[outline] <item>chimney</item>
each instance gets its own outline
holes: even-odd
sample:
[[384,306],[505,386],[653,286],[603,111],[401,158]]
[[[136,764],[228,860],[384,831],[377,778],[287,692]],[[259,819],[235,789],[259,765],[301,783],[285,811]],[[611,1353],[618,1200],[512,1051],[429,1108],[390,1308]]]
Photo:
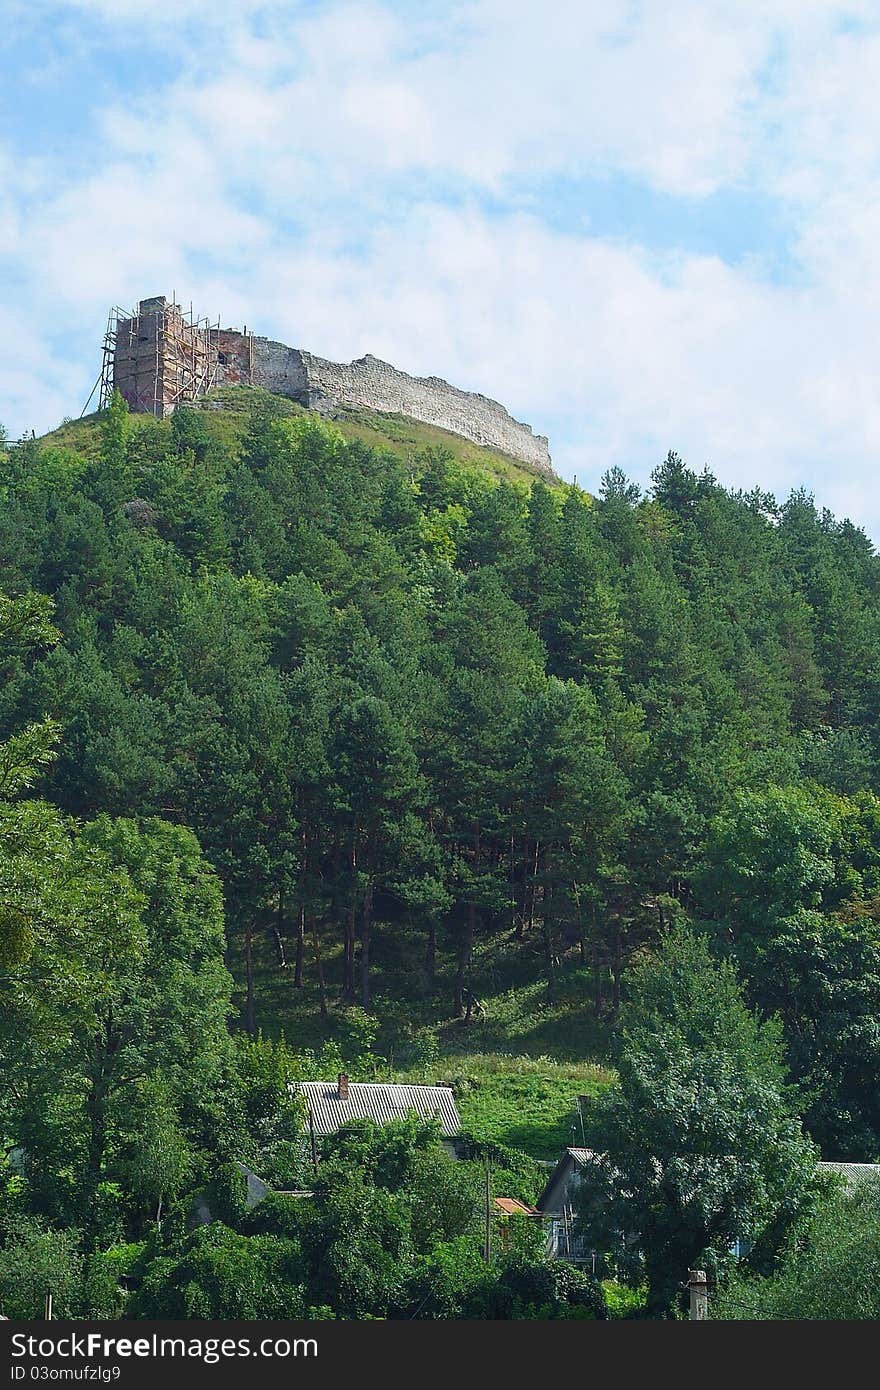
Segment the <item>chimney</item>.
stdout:
[[344,1101],[349,1099],[349,1080],[348,1075],[341,1072],[338,1076],[338,1100]]

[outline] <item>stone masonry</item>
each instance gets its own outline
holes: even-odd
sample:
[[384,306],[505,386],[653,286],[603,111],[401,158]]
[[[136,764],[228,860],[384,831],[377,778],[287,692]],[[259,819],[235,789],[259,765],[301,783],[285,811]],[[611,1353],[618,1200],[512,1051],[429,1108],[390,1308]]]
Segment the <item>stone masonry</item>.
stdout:
[[370,355],[343,365],[253,334],[189,321],[172,301],[159,297],[141,301],[137,313],[118,322],[113,360],[113,382],[133,410],[165,416],[180,401],[197,399],[215,384],[250,384],[290,398],[311,410],[331,414],[350,406],[398,414],[451,431],[477,444],[497,449],[552,477],[547,439],[513,418],[501,404],[482,395],[458,389],[438,377],[415,378]]

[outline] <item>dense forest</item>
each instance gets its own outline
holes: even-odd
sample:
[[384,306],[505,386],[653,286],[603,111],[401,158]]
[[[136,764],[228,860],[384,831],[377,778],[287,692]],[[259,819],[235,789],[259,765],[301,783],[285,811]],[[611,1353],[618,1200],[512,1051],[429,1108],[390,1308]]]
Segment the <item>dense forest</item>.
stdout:
[[[98,420],[0,450],[0,796],[0,1058],[6,1078],[0,1116],[8,1167],[1,1203],[0,1295],[47,1260],[76,1310],[116,1307],[118,1275],[140,1259],[139,1316],[605,1316],[594,1281],[552,1268],[514,1242],[490,1275],[478,1260],[480,1163],[446,1164],[434,1136],[411,1126],[389,1136],[357,1131],[326,1147],[322,1194],[297,1222],[276,1204],[243,1217],[229,1188],[236,1157],[281,1183],[303,1182],[299,1116],[287,1080],[341,1063],[379,1067],[416,1040],[433,1057],[486,1025],[487,997],[526,986],[548,1017],[565,1003],[570,1058],[617,1066],[593,1120],[624,1155],[649,1072],[661,1091],[653,1038],[690,1067],[697,1035],[739,1057],[740,1092],[764,1116],[778,1173],[746,1194],[755,1272],[771,1283],[785,1232],[805,1220],[815,1158],[880,1158],[880,561],[863,531],[818,509],[807,494],[732,493],[670,452],[644,493],[615,468],[594,497],[574,486],[495,476],[435,445],[413,452],[373,449],[330,424],[256,393],[245,412],[180,407],[168,421],[129,417],[120,398]],[[645,1202],[628,1227],[643,1232],[653,1307],[670,1308],[669,1265],[651,1272],[651,1240],[668,1255],[671,1238]],[[494,1162],[527,1201],[540,1186],[529,1157],[495,1145]],[[724,1219],[698,1227],[683,1261],[740,1236],[727,1192]],[[187,1235],[187,1203],[203,1188],[225,1220]],[[265,1306],[222,1293],[240,1267],[274,1295]],[[357,1290],[356,1262],[375,1271],[377,1291]],[[681,981],[715,1002],[714,1026]]]

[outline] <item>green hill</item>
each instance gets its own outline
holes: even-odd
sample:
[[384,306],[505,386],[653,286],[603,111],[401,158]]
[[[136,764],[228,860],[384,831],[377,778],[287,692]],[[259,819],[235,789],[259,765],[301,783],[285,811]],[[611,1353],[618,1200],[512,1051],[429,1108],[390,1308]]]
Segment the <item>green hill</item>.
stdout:
[[114,409],[0,453],[0,587],[50,596],[62,641],[35,659],[11,658],[0,708],[0,739],[49,712],[64,734],[36,789],[72,815],[157,817],[192,828],[221,881],[238,1027],[318,1052],[332,1042],[354,1055],[360,1029],[396,1072],[440,1075],[480,1057],[482,1109],[511,1134],[518,1104],[504,1069],[516,1057],[563,1069],[565,1097],[538,1097],[520,1125],[543,1155],[570,1123],[571,1066],[598,1081],[631,964],[652,950],[671,922],[687,915],[736,959],[754,1007],[780,1016],[812,1131],[831,1148],[872,1157],[880,1134],[872,1029],[876,902],[880,901],[880,563],[865,535],[796,493],[782,504],[762,493],[734,494],[672,455],[657,467],[648,496],[613,469],[596,498],[560,483],[549,487],[518,464],[405,420],[359,413],[328,422],[260,392],[233,389],[163,421]]
[[[359,408],[338,411],[332,418],[333,425],[349,440],[356,440],[409,464],[428,448],[443,448],[457,463],[486,472],[489,476],[529,486],[541,474],[532,466],[494,449],[474,444],[452,432],[399,415]],[[210,433],[224,444],[234,446],[240,439],[255,403],[271,401],[278,414],[290,416],[306,414],[302,407],[285,398],[249,386],[226,386],[213,389],[198,405]],[[99,415],[94,412],[80,420],[66,422],[45,436],[46,442],[91,451],[97,447],[99,436]],[[148,415],[132,415],[131,429],[150,428],[155,421]]]
[[[118,398],[105,413],[0,451],[0,1130],[15,1161],[0,1184],[0,1302],[36,1317],[49,1284],[66,1314],[121,1311],[120,1272],[141,1283],[129,1310],[145,1315],[266,1315],[265,1289],[282,1289],[273,1316],[422,1316],[436,1281],[490,1290],[523,1273],[519,1258],[484,1260],[485,1190],[533,1202],[549,1162],[574,1141],[609,1154],[607,1233],[628,1229],[633,1199],[650,1205],[646,1240],[666,1278],[672,1226],[682,1275],[711,1247],[676,1211],[741,1209],[777,1246],[816,1171],[801,1124],[827,1157],[873,1161],[880,1145],[880,561],[863,532],[816,509],[811,497],[733,493],[670,453],[646,494],[612,469],[594,497],[407,421],[361,414],[329,421],[263,394],[236,391],[160,420],[130,416]],[[342,1133],[314,1154],[291,1080],[350,1075],[453,1086],[470,1156],[455,1164],[419,1126]],[[241,1162],[283,1192],[315,1190],[309,1203],[277,1197],[245,1212]],[[508,1316],[522,1305],[456,1297],[447,1312]],[[726,1257],[734,1232],[725,1213],[711,1246]],[[217,1220],[192,1233],[193,1205],[207,1200]],[[387,1290],[358,1293],[373,1268],[386,1270]],[[551,1272],[539,1257],[527,1286],[546,1290]],[[662,1187],[644,1157],[665,1155]],[[328,1276],[327,1248],[343,1262]]]

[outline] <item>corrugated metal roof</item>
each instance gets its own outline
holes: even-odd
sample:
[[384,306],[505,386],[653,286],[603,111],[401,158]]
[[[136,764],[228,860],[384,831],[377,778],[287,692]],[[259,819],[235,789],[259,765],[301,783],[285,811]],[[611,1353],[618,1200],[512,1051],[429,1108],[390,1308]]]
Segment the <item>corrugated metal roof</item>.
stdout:
[[583,1165],[597,1156],[595,1150],[589,1148],[579,1147],[568,1147],[565,1152],[572,1157],[579,1165]]
[[380,1125],[414,1112],[424,1120],[439,1118],[444,1138],[460,1134],[461,1123],[451,1088],[444,1086],[436,1086],[349,1082],[347,1100],[339,1099],[338,1082],[294,1082],[294,1088],[304,1094],[311,1113],[316,1135],[331,1135],[353,1119],[368,1118]]
[[846,1183],[851,1186],[865,1181],[880,1179],[880,1165],[868,1163],[856,1162],[821,1161],[817,1166],[820,1170],[834,1172],[843,1177]]

